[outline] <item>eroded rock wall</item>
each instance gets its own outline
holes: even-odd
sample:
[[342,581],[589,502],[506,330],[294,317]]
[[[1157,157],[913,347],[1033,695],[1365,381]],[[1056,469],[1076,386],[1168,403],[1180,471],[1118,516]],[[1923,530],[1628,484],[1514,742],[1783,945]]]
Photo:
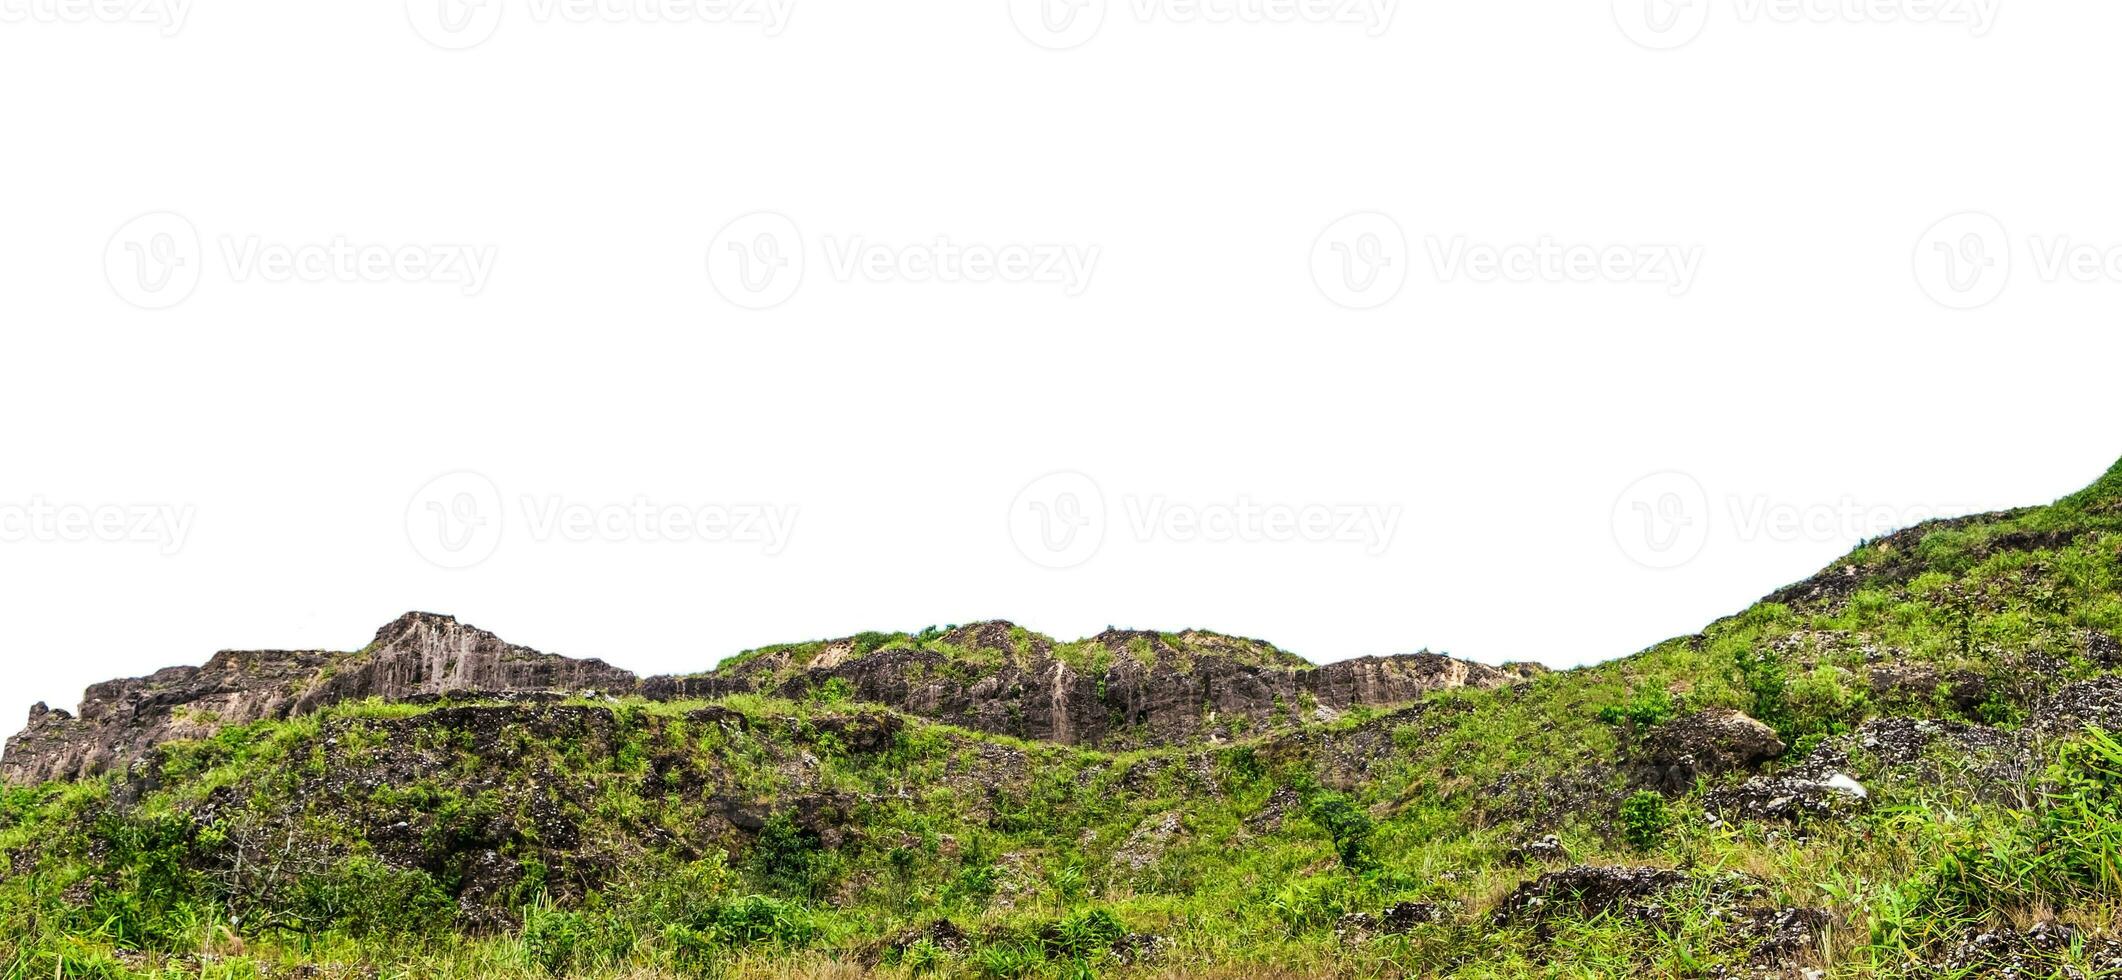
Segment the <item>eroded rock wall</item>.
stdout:
[[88,777],[128,767],[167,741],[208,736],[223,726],[303,714],[338,702],[376,697],[392,700],[460,691],[486,693],[632,691],[638,682],[632,674],[593,660],[574,660],[515,646],[447,616],[415,612],[383,628],[369,647],[354,654],[311,651],[223,651],[202,667],[175,667],[145,677],[100,683],[86,690],[78,716],[37,704],[24,731],[9,741],[0,763],[0,780],[19,785]]

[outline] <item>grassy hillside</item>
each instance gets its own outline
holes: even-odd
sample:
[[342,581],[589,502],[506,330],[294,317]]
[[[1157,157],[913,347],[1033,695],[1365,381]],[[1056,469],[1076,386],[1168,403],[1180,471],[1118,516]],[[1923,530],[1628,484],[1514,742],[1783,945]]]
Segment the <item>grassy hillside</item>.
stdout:
[[[1625,659],[1493,690],[1461,690],[1230,744],[1112,754],[976,734],[854,703],[830,687],[801,702],[747,695],[693,702],[585,700],[421,705],[361,703],[164,747],[155,765],[130,777],[4,791],[0,811],[0,976],[27,977],[834,977],[867,975],[963,977],[2122,976],[2122,766],[2122,677],[2122,464],[2090,488],[2048,507],[1922,526],[1863,546],[1816,577],[1728,619]],[[728,669],[795,670],[838,652],[813,644],[763,650]],[[1032,651],[936,635],[912,640],[975,665]],[[1188,633],[1145,652],[1164,657],[1251,643]],[[1112,648],[1085,640],[1086,665]],[[1288,657],[1257,643],[1248,656]]]

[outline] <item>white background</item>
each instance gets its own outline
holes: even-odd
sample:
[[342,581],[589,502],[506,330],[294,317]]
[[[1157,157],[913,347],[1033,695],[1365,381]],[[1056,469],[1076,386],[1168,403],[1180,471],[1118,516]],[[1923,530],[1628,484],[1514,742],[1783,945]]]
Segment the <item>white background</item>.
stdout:
[[[1431,647],[1478,659],[1584,664],[1692,631],[1843,554],[1864,532],[1835,521],[1773,534],[1747,514],[1960,511],[2048,501],[2096,478],[2116,457],[2117,276],[2043,276],[2033,253],[2052,244],[2122,247],[2113,125],[2122,7],[2094,0],[2005,1],[1986,34],[1875,3],[1796,24],[1722,0],[1668,9],[1691,42],[1663,52],[1635,43],[1643,10],[1599,1],[1407,0],[1387,25],[1223,22],[1111,0],[1096,35],[1065,51],[1033,44],[1004,0],[919,4],[801,0],[776,36],[759,24],[554,19],[513,0],[488,41],[456,52],[428,42],[401,3],[198,3],[177,31],[9,0],[0,30],[0,518],[16,521],[0,557],[0,728],[33,699],[72,706],[84,684],[249,647],[354,648],[407,609],[445,611],[529,645],[651,672],[693,670],[764,643],[1003,617],[1067,638],[1107,627],[1208,628],[1266,638],[1319,660]],[[828,245],[933,242],[1099,250],[1094,277],[1078,297],[1051,283],[877,281],[835,274]],[[398,249],[467,244],[494,250],[483,290],[429,281],[283,282],[232,268],[224,248],[327,246],[335,240]],[[783,549],[745,541],[570,540],[525,526],[532,506],[774,507],[798,516]],[[1539,242],[1701,251],[1686,291],[1639,279],[1488,281],[1431,253]],[[1129,520],[1152,502],[1210,516],[1249,502],[1287,507],[1398,509],[1395,533],[1361,540],[1201,540]],[[764,312],[709,274],[731,222],[762,211],[800,230],[801,288]],[[139,542],[19,523],[36,506],[168,507],[194,515],[186,534]],[[480,540],[434,564],[435,478],[464,471],[493,489]],[[1938,249],[2008,250],[2009,277],[1953,287]],[[1095,515],[1096,548],[1042,554],[1036,514]],[[125,240],[134,218],[167,211],[196,229],[197,253],[158,251],[179,238]],[[190,262],[173,292],[147,293],[131,245]],[[1383,295],[1335,282],[1342,255],[1385,259]],[[1406,240],[1321,237],[1343,216],[1374,211]],[[1064,513],[1046,474],[1087,476]]]

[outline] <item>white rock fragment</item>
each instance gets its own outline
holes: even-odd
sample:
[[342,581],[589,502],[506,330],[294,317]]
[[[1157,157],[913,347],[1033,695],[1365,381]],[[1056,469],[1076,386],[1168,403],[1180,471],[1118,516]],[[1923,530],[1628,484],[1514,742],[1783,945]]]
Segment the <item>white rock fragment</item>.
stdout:
[[1868,791],[1851,777],[1845,774],[1837,773],[1832,776],[1821,784],[1828,788],[1848,795],[1858,799],[1864,799],[1868,797]]

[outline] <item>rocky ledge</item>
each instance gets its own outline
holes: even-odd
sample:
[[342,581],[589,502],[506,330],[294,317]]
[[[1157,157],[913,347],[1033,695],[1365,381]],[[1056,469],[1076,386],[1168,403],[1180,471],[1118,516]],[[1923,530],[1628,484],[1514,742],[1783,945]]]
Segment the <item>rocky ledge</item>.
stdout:
[[173,667],[142,678],[107,681],[86,690],[78,716],[40,704],[32,708],[27,729],[8,742],[0,767],[0,780],[17,785],[87,777],[128,767],[166,741],[207,736],[223,726],[303,714],[343,701],[377,698],[400,700],[458,692],[493,694],[634,689],[636,676],[596,660],[573,660],[514,645],[448,616],[413,612],[384,627],[369,646],[353,654],[310,651],[223,651],[202,667]]
[[1530,665],[1498,668],[1433,654],[1364,658],[1318,667],[1263,643],[1196,631],[1170,635],[1114,630],[1089,640],[1112,653],[1103,666],[1081,669],[1055,656],[1053,642],[1002,622],[960,627],[945,638],[961,650],[1006,645],[1008,657],[977,667],[932,649],[890,645],[861,654],[850,641],[833,641],[828,654],[799,667],[755,658],[703,675],[643,679],[598,660],[577,660],[518,646],[448,616],[413,612],[386,626],[360,652],[224,651],[201,667],[173,667],[146,677],[100,683],[85,692],[79,716],[39,704],[0,760],[0,781],[17,785],[90,777],[128,768],[166,741],[206,737],[224,726],[302,715],[346,701],[567,697],[594,693],[641,696],[661,700],[707,699],[740,692],[803,698],[831,687],[911,715],[986,732],[1067,744],[1130,747],[1216,740],[1284,725],[1331,718],[1352,708],[1398,706],[1451,687],[1505,687],[1540,671]]

